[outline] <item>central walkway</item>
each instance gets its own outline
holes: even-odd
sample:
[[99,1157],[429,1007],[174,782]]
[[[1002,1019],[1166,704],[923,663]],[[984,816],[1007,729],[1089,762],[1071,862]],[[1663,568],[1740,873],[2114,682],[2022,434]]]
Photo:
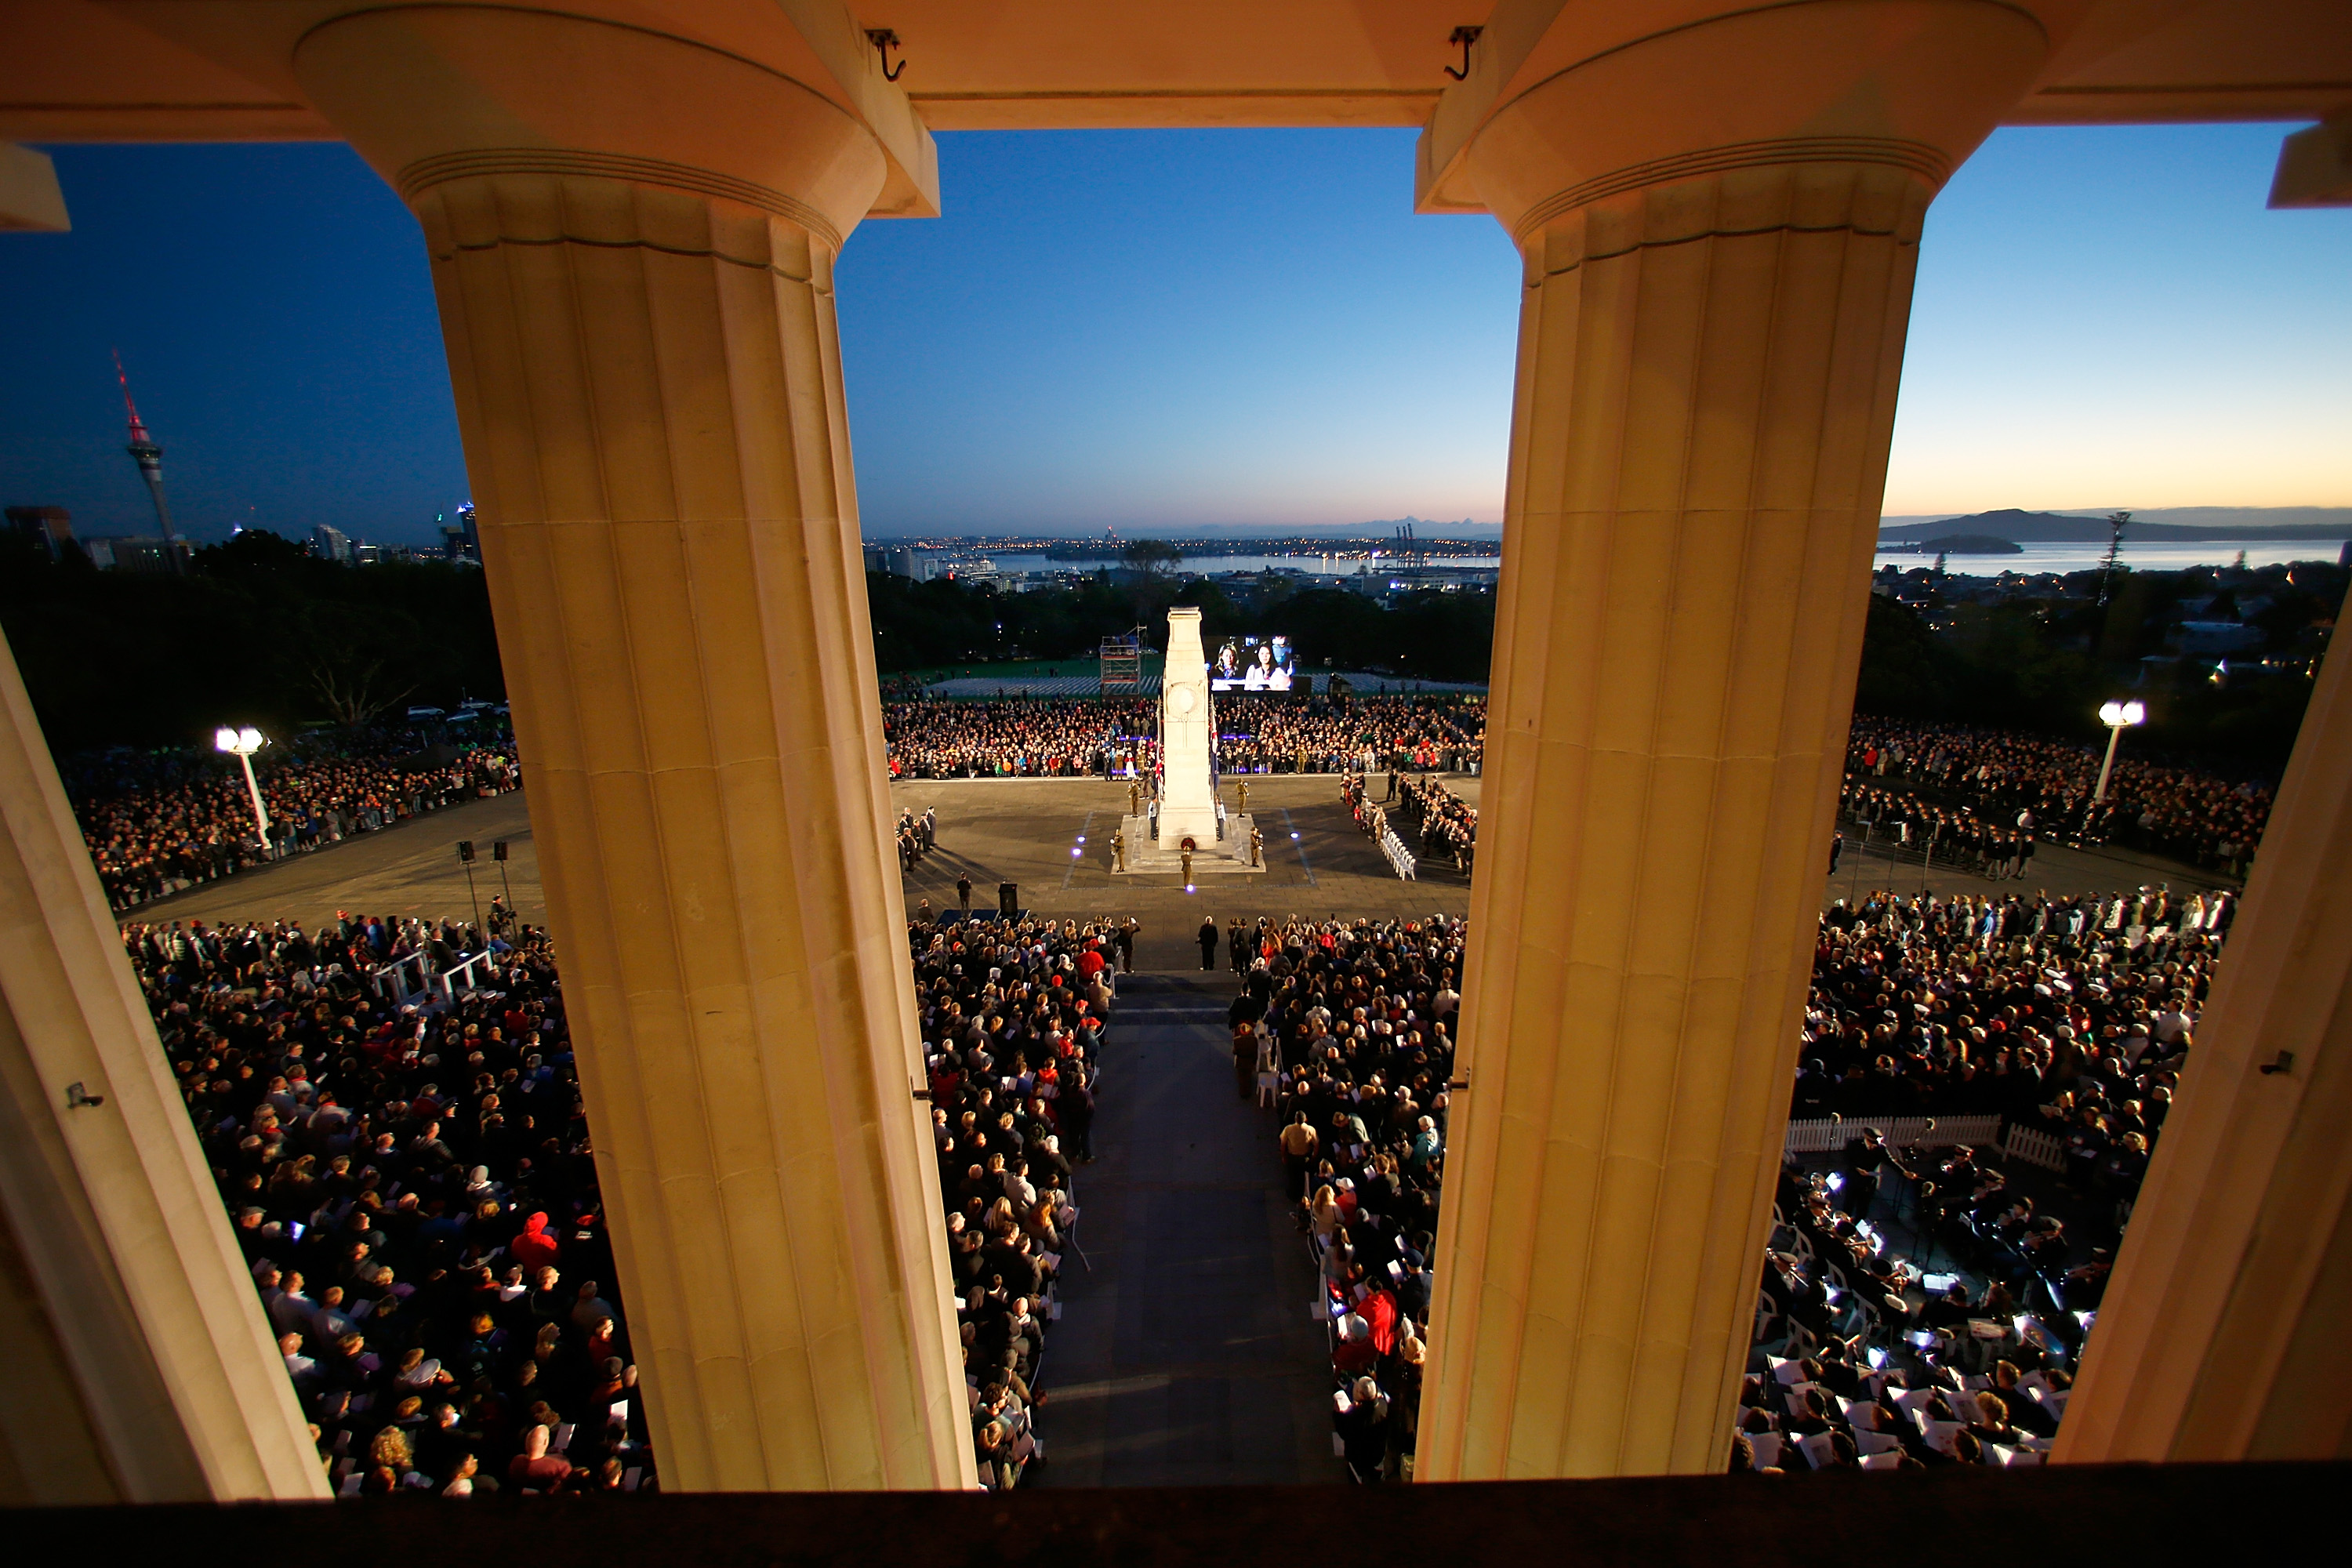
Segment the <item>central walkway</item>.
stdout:
[[1065,1316],[1055,1328],[1045,1368],[1047,1466],[1033,1473],[1037,1483],[1055,1487],[1339,1482],[1345,1474],[1332,1456],[1326,1340],[1310,1314],[1317,1277],[1278,1190],[1270,1115],[1236,1096],[1224,1011],[1234,991],[1227,973],[1139,973],[1122,978],[1106,1055],[1095,1163],[1077,1171],[1078,1246],[1063,1263]]

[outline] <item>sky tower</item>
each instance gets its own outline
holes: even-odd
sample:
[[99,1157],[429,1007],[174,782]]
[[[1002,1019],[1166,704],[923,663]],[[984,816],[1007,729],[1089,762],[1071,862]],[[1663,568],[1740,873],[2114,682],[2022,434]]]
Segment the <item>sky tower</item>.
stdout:
[[147,431],[131,398],[118,351],[113,354],[129,418],[129,438],[126,449],[134,459],[151,492],[160,524],[163,554],[168,571],[176,574],[183,571],[183,563],[175,541],[164,491],[161,468],[162,449]]

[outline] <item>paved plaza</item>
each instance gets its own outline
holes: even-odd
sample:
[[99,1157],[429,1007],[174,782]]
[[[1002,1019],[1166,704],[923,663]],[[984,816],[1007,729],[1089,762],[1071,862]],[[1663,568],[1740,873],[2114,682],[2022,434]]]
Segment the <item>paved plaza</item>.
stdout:
[[[1133,915],[1144,923],[1136,960],[1140,970],[1197,968],[1196,931],[1202,918],[1276,916],[1404,918],[1468,913],[1469,881],[1447,861],[1423,860],[1417,882],[1402,882],[1341,806],[1337,775],[1277,775],[1250,779],[1248,807],[1265,833],[1268,869],[1263,876],[1203,879],[1188,893],[1174,874],[1112,876],[1109,834],[1129,805],[1127,784],[1091,779],[904,781],[891,786],[897,807],[939,813],[938,847],[904,879],[909,914],[927,899],[935,911],[956,908],[959,875],[971,878],[975,908],[994,909],[999,882],[1014,881],[1024,909],[1077,919]],[[473,908],[456,842],[475,840],[474,886],[481,905],[510,888],[521,918],[537,923],[546,916],[524,793],[467,804],[151,903],[126,919],[229,921],[298,918],[313,926],[343,910],[372,914],[462,917]],[[2180,892],[2239,886],[2237,879],[2130,852],[2042,845],[2027,879],[1997,883],[1917,860],[1891,860],[1852,831],[1838,875],[1824,878],[1823,903],[1887,887],[1903,893],[2109,892],[2163,883]],[[1446,782],[1475,806],[1483,780],[1458,775]],[[489,857],[491,842],[509,844],[505,880]],[[1237,802],[1237,780],[1223,786],[1229,807]],[[1374,775],[1373,797],[1383,794],[1384,775]]]

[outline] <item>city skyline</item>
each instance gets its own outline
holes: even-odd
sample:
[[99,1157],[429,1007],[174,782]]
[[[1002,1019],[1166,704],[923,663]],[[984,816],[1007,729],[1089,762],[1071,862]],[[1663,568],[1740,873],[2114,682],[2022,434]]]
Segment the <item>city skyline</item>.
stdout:
[[[1407,515],[1498,524],[1516,323],[1516,258],[1491,219],[1411,215],[1409,133],[1205,132],[941,136],[945,216],[864,225],[843,253],[840,307],[864,531],[870,537],[1004,532],[1068,535],[1360,529]],[[2002,132],[1959,173],[1929,215],[1885,511],[1948,517],[1997,507],[2345,506],[2352,496],[2341,430],[2352,422],[2352,310],[2333,288],[2348,220],[2341,212],[2266,213],[2261,205],[2280,126]],[[121,445],[121,409],[107,351],[119,347],[171,468],[175,518],[197,544],[249,523],[303,537],[317,522],[385,542],[425,542],[467,492],[431,293],[413,220],[345,148],[57,148],[76,234],[14,237],[0,257],[11,297],[52,302],[20,326],[20,371],[0,399],[0,500],[70,507],[81,534],[152,532],[152,508]]]

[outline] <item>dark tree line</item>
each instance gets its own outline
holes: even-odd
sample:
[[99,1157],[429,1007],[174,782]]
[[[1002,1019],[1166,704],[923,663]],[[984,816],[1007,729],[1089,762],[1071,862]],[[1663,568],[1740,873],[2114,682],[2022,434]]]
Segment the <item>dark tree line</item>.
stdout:
[[1306,671],[1364,670],[1444,680],[1482,680],[1487,676],[1494,622],[1493,595],[1470,592],[1416,592],[1388,604],[1338,587],[1299,587],[1297,580],[1271,574],[1238,592],[1203,579],[1177,582],[1152,571],[1113,575],[1104,571],[1070,586],[1014,593],[949,580],[921,582],[879,574],[868,575],[869,601],[879,667],[885,673],[948,668],[1015,658],[1091,658],[1104,637],[1143,626],[1147,647],[1159,646],[1171,605],[1199,606],[1206,639],[1231,635],[1285,635],[1291,638]]
[[[2210,573],[2136,573],[2123,578],[2105,606],[2090,598],[2014,598],[2000,604],[1937,604],[1922,610],[1879,595],[1872,597],[1856,699],[1861,712],[2101,740],[2096,709],[2109,699],[2131,697],[2146,704],[2148,721],[2133,745],[2226,773],[2276,775],[2292,750],[2312,686],[2312,677],[2345,591],[2342,571],[2298,565],[2293,581],[2275,572],[2257,584],[2217,591]],[[2217,675],[2215,658],[2177,658],[2182,621],[2239,621],[2266,638]]]
[[486,586],[479,568],[427,562],[348,567],[313,558],[299,545],[264,531],[246,531],[228,542],[194,551],[184,576],[97,570],[78,556],[54,564],[41,547],[13,534],[0,536],[0,619],[53,751],[62,753],[96,746],[204,744],[220,724],[254,724],[283,736],[310,722],[362,723],[415,704],[451,708],[465,696],[497,701],[504,689]]
[[[415,703],[449,708],[465,696],[496,700],[504,691],[485,582],[478,568],[428,563],[341,567],[268,531],[253,531],[196,552],[184,577],[97,571],[79,558],[54,564],[38,544],[0,533],[0,618],[53,748],[204,743],[219,723],[253,723],[283,734],[310,723],[362,723]],[[2097,704],[2127,694],[2147,702],[2147,748],[2274,773],[2290,751],[2311,688],[2306,675],[2344,597],[2343,570],[2304,565],[2222,584],[2211,573],[2129,574],[2104,606],[2088,595],[1972,604],[1964,591],[1919,609],[1874,595],[1856,702],[1866,712],[2097,738]],[[949,668],[1011,658],[1090,659],[1103,637],[1140,626],[1153,647],[1172,603],[1202,608],[1205,636],[1286,634],[1308,673],[1354,669],[1449,681],[1487,678],[1496,601],[1488,592],[1417,593],[1387,602],[1273,574],[1240,586],[1179,578],[1155,561],[1030,593],[869,574],[868,592],[878,666],[884,673]],[[2210,659],[2143,663],[2177,647],[2183,619],[2237,621],[2263,634],[2273,670],[2252,655],[2217,684]]]

